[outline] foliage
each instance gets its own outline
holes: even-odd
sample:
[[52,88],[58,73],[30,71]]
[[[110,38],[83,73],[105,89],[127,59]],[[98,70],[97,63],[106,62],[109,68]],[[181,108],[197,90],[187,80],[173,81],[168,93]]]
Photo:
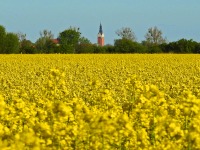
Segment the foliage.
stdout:
[[77,54],[82,53],[94,53],[94,45],[93,44],[85,43],[81,43],[77,45],[76,48],[76,53],[79,53]]
[[80,37],[79,42],[77,43],[82,44],[91,44],[90,40],[85,37]]
[[104,46],[106,50],[106,53],[115,53],[115,49],[113,45],[110,45],[108,44]]
[[189,40],[185,39],[181,39],[175,42],[172,42],[167,45],[165,45],[165,52],[171,52],[173,51],[175,53],[199,53],[199,43],[196,42],[191,39]]
[[59,34],[60,43],[61,45],[62,53],[75,53],[75,49],[79,42],[80,37],[81,33],[79,32],[79,28],[71,27],[70,28],[65,30]]
[[119,39],[115,40],[114,47],[115,45],[115,52],[120,53],[120,52],[123,53],[129,53],[133,52],[133,42],[130,40],[123,38],[125,39]]
[[26,34],[20,32],[16,34],[7,32],[5,28],[0,25],[0,53],[3,54],[19,53],[32,54],[43,53],[47,54],[56,53],[78,53],[76,54],[85,53],[200,53],[200,43],[192,40],[192,39],[188,40],[183,38],[177,41],[167,43],[166,38],[163,38],[162,33],[163,32],[156,27],[157,26],[149,28],[147,33],[145,36],[146,40],[140,43],[136,42],[136,38],[134,33],[130,27],[124,27],[116,31],[116,34],[122,38],[114,40],[114,45],[107,45],[100,47],[96,45],[91,43],[86,37],[82,36],[78,28],[70,27],[59,34],[58,38],[54,39],[51,31],[46,30],[40,31],[40,36],[34,44],[30,40],[26,39]]
[[53,33],[52,35],[51,31],[49,31],[45,29],[45,31],[44,29],[41,33],[40,31],[40,38],[36,41],[35,45],[39,53],[52,53],[53,45],[52,38],[53,40]]
[[33,54],[37,53],[37,50],[32,42],[29,40],[24,39],[24,40],[21,41],[21,45],[20,50],[21,53],[29,54]]
[[8,53],[6,54],[15,53],[19,53],[19,40],[17,35],[13,33],[7,33],[5,28],[4,27],[0,25],[0,53]]
[[102,46],[94,45],[94,53],[100,53],[101,54],[106,53],[106,49],[107,50],[105,46]]
[[94,46],[88,39],[84,37],[80,37],[78,41],[78,43],[75,48],[75,52],[78,53],[94,53]]
[[5,44],[4,42],[5,46],[5,53],[9,54],[18,53],[19,53],[19,45],[20,47],[18,36],[16,34],[12,33],[7,33],[6,35]]
[[115,52],[118,53],[142,53],[146,52],[146,48],[142,45],[136,42],[134,42],[130,40],[123,38],[125,39],[119,39],[115,40],[114,47],[115,45]]
[[160,47],[156,45],[151,45],[153,46],[149,46],[148,49],[148,53],[162,53],[163,52],[161,48]]
[[4,53],[5,49],[5,45],[6,35],[6,31],[4,27],[0,25],[0,53]]

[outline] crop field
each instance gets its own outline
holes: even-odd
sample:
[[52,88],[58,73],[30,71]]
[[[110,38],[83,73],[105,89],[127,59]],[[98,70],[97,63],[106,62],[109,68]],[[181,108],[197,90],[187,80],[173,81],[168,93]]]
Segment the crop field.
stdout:
[[0,55],[0,149],[3,150],[41,150],[117,150],[195,150],[200,149],[200,55],[152,54],[101,54],[61,55],[62,54],[42,55],[24,55]]

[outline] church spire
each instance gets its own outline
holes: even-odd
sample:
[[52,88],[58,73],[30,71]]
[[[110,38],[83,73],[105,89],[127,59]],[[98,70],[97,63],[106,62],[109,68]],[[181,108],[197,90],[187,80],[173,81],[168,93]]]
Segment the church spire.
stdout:
[[97,37],[97,42],[99,46],[104,46],[104,35],[101,23],[100,24],[99,31]]
[[103,33],[102,26],[100,22],[99,32],[102,36]]

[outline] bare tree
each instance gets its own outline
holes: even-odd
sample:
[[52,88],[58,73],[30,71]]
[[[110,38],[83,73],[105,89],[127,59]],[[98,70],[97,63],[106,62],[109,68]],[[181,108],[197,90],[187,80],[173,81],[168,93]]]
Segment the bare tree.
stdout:
[[129,40],[136,41],[136,37],[134,33],[131,28],[127,27],[124,27],[116,31],[116,34],[123,39],[128,39]]
[[53,36],[52,32],[45,29],[45,31],[44,29],[41,33],[40,31],[40,38],[49,39],[53,39],[54,36]]
[[24,41],[26,38],[26,34],[21,33],[23,32],[18,32],[17,35],[19,39],[20,42]]
[[152,28],[152,27],[148,29],[148,31],[145,36],[146,40],[145,42],[148,44],[153,44],[158,45],[163,43],[167,43],[165,42],[167,41],[165,37],[164,39],[162,36],[162,31],[160,30],[155,26],[155,27]]

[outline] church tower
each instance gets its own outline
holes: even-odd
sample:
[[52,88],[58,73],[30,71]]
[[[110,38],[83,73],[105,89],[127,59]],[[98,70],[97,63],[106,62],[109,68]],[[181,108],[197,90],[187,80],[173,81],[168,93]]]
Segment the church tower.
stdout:
[[99,32],[97,38],[97,42],[99,46],[104,46],[104,33],[103,32],[101,23],[100,22]]

